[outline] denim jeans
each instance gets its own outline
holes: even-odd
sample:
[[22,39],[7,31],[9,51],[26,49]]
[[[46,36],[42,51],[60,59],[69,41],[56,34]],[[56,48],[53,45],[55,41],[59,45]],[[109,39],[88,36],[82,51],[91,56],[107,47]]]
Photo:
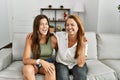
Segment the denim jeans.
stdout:
[[76,65],[71,69],[68,69],[68,66],[65,65],[61,63],[57,63],[56,61],[55,65],[56,71],[56,79],[59,80],[70,80],[69,75],[70,74],[74,75],[73,76],[73,80],[87,80],[87,73],[88,69],[86,63],[85,64],[83,67],[78,67],[80,66]]

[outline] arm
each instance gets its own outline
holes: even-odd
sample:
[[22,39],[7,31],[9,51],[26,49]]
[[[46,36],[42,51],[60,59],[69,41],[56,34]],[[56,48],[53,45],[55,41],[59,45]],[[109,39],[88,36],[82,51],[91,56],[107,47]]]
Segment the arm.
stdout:
[[58,48],[57,39],[54,35],[51,37],[52,42],[52,46],[57,52]]
[[[29,64],[36,65],[37,63],[36,64],[36,59],[31,59],[31,50],[32,40],[31,39],[32,33],[30,33],[26,38],[25,48],[24,49],[23,62],[25,64]],[[39,62],[45,70],[47,72],[52,73],[53,69],[53,64],[41,59],[40,60]]]
[[83,40],[82,45],[83,51],[80,52],[80,54],[77,59],[77,63],[79,67],[83,67],[84,63],[85,65],[86,59],[87,47],[88,41],[86,37],[84,37]]
[[83,67],[86,61],[86,57],[85,54],[81,54],[83,55],[79,55],[77,59],[77,63],[79,67]]
[[25,45],[23,59],[23,63],[26,64],[36,64],[36,60],[34,59],[29,58],[31,57],[31,46],[32,42],[31,37],[32,33],[31,33],[27,35]]

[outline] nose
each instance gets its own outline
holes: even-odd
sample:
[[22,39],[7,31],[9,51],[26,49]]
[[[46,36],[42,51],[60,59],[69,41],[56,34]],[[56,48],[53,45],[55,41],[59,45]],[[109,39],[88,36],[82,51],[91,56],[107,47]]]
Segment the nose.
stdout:
[[44,29],[46,26],[46,24],[43,24]]
[[71,25],[68,25],[68,29],[71,29],[72,28]]

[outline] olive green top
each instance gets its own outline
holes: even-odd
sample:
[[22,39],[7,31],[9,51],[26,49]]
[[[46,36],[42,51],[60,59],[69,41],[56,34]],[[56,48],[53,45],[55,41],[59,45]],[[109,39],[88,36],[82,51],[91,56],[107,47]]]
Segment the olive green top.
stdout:
[[51,40],[51,36],[48,40],[48,42],[44,44],[40,44],[41,55],[40,58],[43,59],[47,59],[51,57],[53,52],[52,44]]

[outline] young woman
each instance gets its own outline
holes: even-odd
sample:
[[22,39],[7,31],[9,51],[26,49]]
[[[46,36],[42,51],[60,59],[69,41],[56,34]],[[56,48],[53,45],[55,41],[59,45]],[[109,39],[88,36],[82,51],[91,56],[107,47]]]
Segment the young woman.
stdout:
[[[55,50],[56,46],[56,38],[50,34],[49,27],[49,23],[48,18],[44,15],[39,15],[35,17],[33,25],[33,32],[27,35],[29,36],[26,37],[26,41],[24,50],[23,61],[24,65],[23,70],[23,74],[24,80],[35,80],[35,74],[39,73],[40,74],[44,74],[45,76],[45,80],[56,80],[55,68],[53,63],[53,59],[51,58],[53,51],[53,47]],[[32,54],[32,59],[31,57]]]
[[57,39],[58,48],[58,52],[56,58],[56,65],[55,63],[56,71],[56,76],[57,74],[56,79],[59,80],[70,80],[69,78],[69,74],[72,74],[73,76],[73,80],[86,80],[87,72],[86,58],[87,52],[87,38],[86,40],[84,29],[81,21],[80,18],[74,15],[70,15],[67,19],[65,23],[66,32],[59,32],[55,34]]

